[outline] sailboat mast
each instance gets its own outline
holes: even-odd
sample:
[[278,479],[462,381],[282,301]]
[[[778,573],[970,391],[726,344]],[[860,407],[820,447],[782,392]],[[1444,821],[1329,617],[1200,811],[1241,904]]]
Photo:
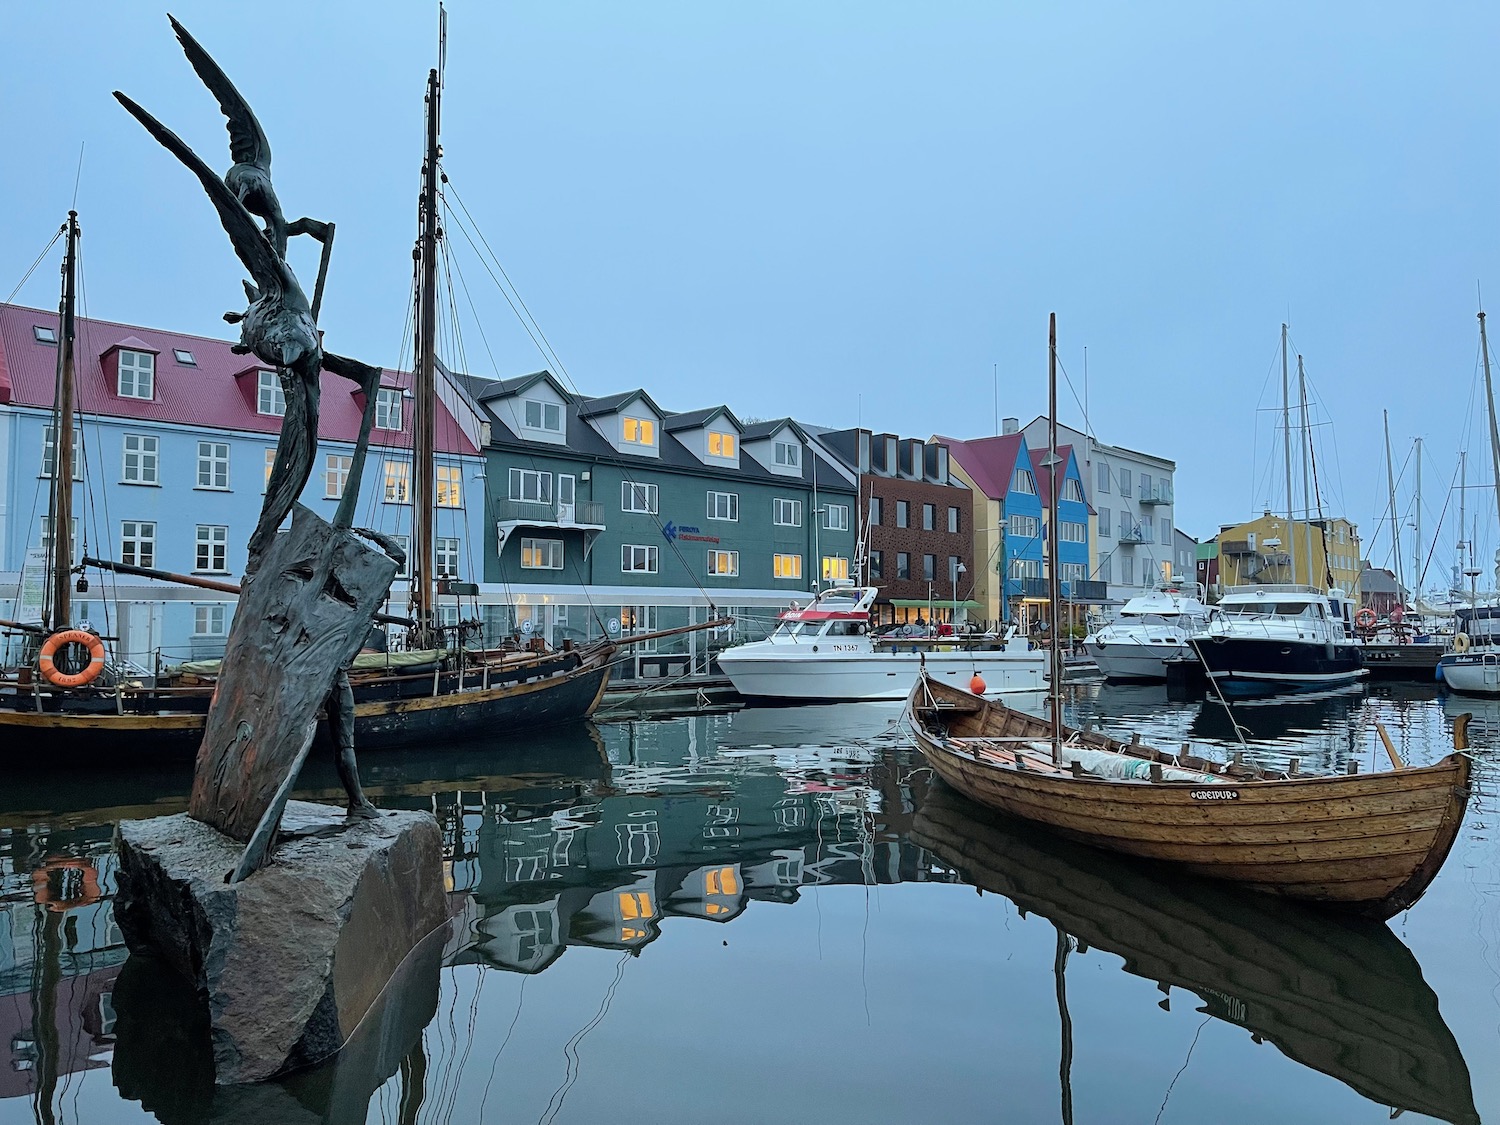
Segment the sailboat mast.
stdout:
[[436,67],[429,72],[427,96],[426,147],[423,169],[419,250],[421,272],[417,356],[414,384],[413,451],[415,481],[411,593],[412,609],[420,631],[428,635],[435,626],[433,585],[435,496],[434,486],[436,379],[436,335],[438,143],[441,85]]
[[74,490],[75,342],[76,256],[79,231],[76,211],[69,211],[64,276],[60,313],[60,336],[54,414],[54,449],[50,510],[53,556],[51,562],[53,584],[49,625],[56,629],[66,628],[72,621],[71,601],[72,531]]
[[1388,491],[1390,517],[1392,530],[1395,573],[1398,601],[1402,600],[1402,569],[1398,518],[1389,432],[1388,411],[1383,411],[1385,448],[1387,461]]
[[1422,466],[1423,440],[1419,435],[1415,440],[1415,450],[1416,458],[1414,507],[1415,511],[1413,571],[1413,583],[1412,592],[1414,598],[1420,595],[1421,582],[1424,576],[1423,569],[1421,509],[1422,499]]
[[1056,313],[1049,315],[1049,386],[1048,453],[1045,466],[1049,479],[1047,545],[1051,631],[1052,672],[1051,745],[1053,763],[1060,763],[1061,727],[1061,692],[1063,677],[1062,627],[1060,617],[1060,585],[1058,540],[1057,401]]
[[1460,450],[1460,509],[1459,524],[1460,538],[1457,545],[1459,557],[1459,574],[1456,584],[1461,592],[1462,579],[1464,572],[1468,569],[1466,549],[1467,522],[1466,507],[1466,451]]
[[[1478,313],[1481,338],[1481,349],[1483,360],[1493,468],[1497,485],[1495,492],[1497,507],[1497,515],[1500,515],[1500,427],[1497,423],[1494,394],[1492,384],[1490,358],[1488,349],[1485,322],[1485,315],[1483,311]],[[1496,586],[1500,586],[1499,579]]]
[[1290,404],[1288,358],[1288,327],[1284,322],[1281,328],[1281,353],[1282,367],[1284,455],[1285,463],[1287,527],[1287,542],[1289,557],[1292,561],[1290,579],[1295,584],[1296,576],[1294,544],[1292,540],[1292,523],[1294,519],[1290,422]]
[[1298,354],[1298,376],[1302,437],[1301,449],[1307,579],[1310,586],[1323,585],[1315,580],[1313,568],[1313,544],[1311,522],[1312,506],[1310,492],[1309,454],[1311,439],[1303,362],[1303,357]]

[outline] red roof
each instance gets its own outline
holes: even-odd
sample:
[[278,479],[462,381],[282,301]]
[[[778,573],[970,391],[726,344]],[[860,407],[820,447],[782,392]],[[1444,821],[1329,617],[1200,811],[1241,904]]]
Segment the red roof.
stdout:
[[952,459],[970,476],[976,486],[990,499],[1004,499],[1010,490],[1019,453],[1024,444],[1024,434],[1016,433],[965,441],[941,436],[934,437],[934,441],[947,444]]
[[[230,342],[80,317],[77,321],[78,410],[83,413],[277,434],[281,418],[256,412],[257,371],[266,368],[255,356],[233,354]],[[38,325],[60,333],[58,313],[0,304],[0,402],[49,408],[53,405],[58,346],[37,341],[33,328]],[[318,436],[324,439],[353,441],[357,438],[364,404],[351,382],[324,372]],[[157,352],[153,400],[120,397],[100,361],[112,348],[123,346]],[[441,401],[436,414],[436,448],[443,453],[477,454],[478,450]],[[402,431],[372,430],[372,446],[411,447],[412,410],[402,409]],[[382,381],[384,386],[410,388],[411,374],[385,369]],[[178,363],[175,350],[191,352],[196,364]]]

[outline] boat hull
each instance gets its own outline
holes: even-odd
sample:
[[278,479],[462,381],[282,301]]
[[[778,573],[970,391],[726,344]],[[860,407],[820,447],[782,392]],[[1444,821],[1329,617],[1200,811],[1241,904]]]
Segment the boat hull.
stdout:
[[1438,664],[1438,675],[1451,690],[1463,694],[1481,696],[1500,696],[1500,654],[1487,652],[1462,654],[1454,653],[1444,656]]
[[1195,655],[1186,641],[1145,643],[1115,642],[1102,643],[1090,640],[1085,642],[1084,649],[1097,665],[1100,672],[1109,680],[1166,681],[1167,674],[1164,662],[1169,659],[1179,659]]
[[1397,644],[1381,642],[1365,642],[1362,654],[1364,666],[1370,678],[1375,679],[1429,682],[1437,678],[1437,669],[1440,659],[1448,649],[1445,644],[1428,642]]
[[[1415,903],[1439,870],[1457,835],[1469,793],[1469,758],[1458,752],[1431,766],[1360,775],[1274,779],[1226,778],[1215,784],[1111,780],[1046,768],[1020,768],[1001,748],[1023,739],[1048,739],[1048,722],[931,682],[915,687],[908,705],[917,746],[946,783],[978,803],[1106,850],[1172,863],[1189,872],[1289,897],[1338,906],[1383,919]],[[1087,746],[1170,762],[1171,756],[1081,732],[1067,732],[1073,741]]]
[[1208,676],[1227,689],[1250,691],[1268,691],[1308,688],[1323,688],[1356,681],[1366,675],[1360,647],[1351,642],[1333,644],[1331,655],[1326,644],[1290,641],[1278,638],[1208,636],[1190,642],[1205,667]]
[[1040,650],[1026,652],[942,650],[922,652],[865,652],[859,653],[813,652],[810,645],[786,646],[779,651],[744,653],[728,650],[718,657],[719,666],[740,694],[749,698],[828,702],[884,700],[905,700],[923,668],[941,682],[968,686],[976,672],[985,680],[987,694],[1045,691],[1047,654]]

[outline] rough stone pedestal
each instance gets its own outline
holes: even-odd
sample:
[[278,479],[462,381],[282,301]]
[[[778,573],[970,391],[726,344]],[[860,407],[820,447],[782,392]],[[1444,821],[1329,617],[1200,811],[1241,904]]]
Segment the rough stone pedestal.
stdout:
[[185,814],[121,823],[117,835],[120,869],[115,914],[131,952],[150,950],[194,984],[207,997],[216,1081],[220,1085],[257,1081],[316,1063],[340,1050],[410,951],[447,920],[438,824],[429,813],[383,813],[378,819],[345,821],[342,809],[290,801],[283,822],[284,839],[270,864],[238,884],[225,883],[244,846]]

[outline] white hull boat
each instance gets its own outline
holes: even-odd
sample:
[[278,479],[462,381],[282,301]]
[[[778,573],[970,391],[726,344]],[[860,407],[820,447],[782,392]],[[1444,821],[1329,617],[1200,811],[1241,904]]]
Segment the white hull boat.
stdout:
[[906,699],[924,666],[931,677],[967,690],[977,675],[983,682],[984,694],[1042,691],[1046,687],[1047,653],[1030,649],[1024,639],[965,635],[873,638],[869,631],[869,607],[878,591],[873,587],[836,587],[819,595],[806,609],[794,609],[782,614],[776,631],[766,640],[728,648],[718,658],[719,666],[741,695],[751,698],[828,702]]
[[1203,603],[1201,588],[1177,581],[1170,586],[1130,599],[1115,620],[1092,633],[1084,640],[1084,649],[1107,679],[1161,681],[1166,679],[1165,660],[1195,658],[1189,639],[1204,632],[1214,612]]

